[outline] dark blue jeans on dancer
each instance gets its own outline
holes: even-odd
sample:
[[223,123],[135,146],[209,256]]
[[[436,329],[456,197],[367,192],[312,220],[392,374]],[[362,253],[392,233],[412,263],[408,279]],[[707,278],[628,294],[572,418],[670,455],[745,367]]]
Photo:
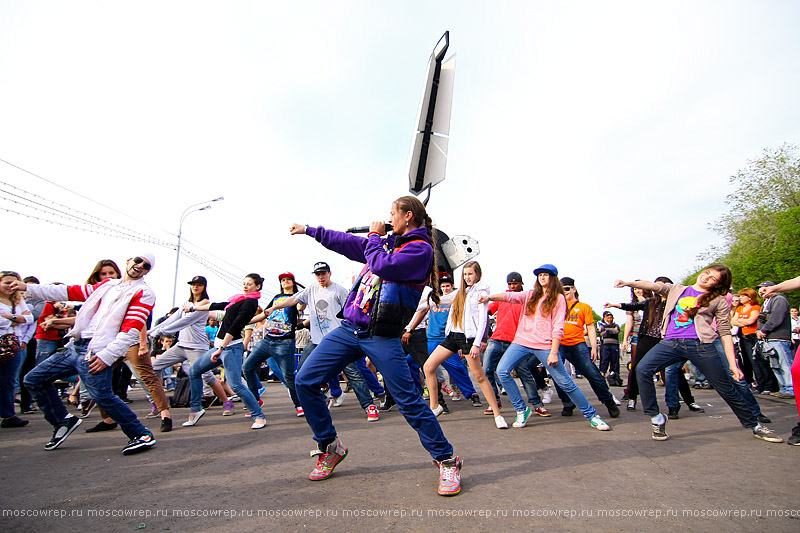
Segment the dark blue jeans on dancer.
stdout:
[[688,359],[700,369],[717,392],[729,406],[745,428],[755,428],[758,423],[755,416],[731,382],[720,359],[720,355],[713,343],[702,343],[697,339],[665,339],[648,352],[637,366],[637,378],[644,414],[652,417],[659,414],[653,375],[671,365]]
[[409,372],[400,338],[359,336],[354,326],[345,320],[341,327],[328,334],[306,360],[296,377],[297,392],[306,415],[306,420],[314,434],[314,438],[322,449],[336,439],[337,433],[323,395],[318,385],[327,382],[338,374],[347,365],[365,356],[369,358],[384,378],[384,384],[393,397],[409,425],[417,431],[421,443],[434,459],[443,460],[451,458],[454,450],[445,437],[435,416],[425,401],[417,394]]
[[[342,370],[347,377],[355,395],[363,409],[367,409],[373,402],[369,388],[355,362],[348,365]],[[326,382],[333,397],[338,397],[343,393],[339,382],[339,377],[337,373],[336,375]],[[297,374],[305,362],[318,345],[313,343],[309,342],[303,351],[300,359],[298,363]]]
[[[364,357],[354,363],[363,382],[372,393],[376,396],[381,396],[385,394],[384,388],[375,375],[369,368]],[[337,397],[343,393],[338,379],[334,379],[329,383],[330,392],[333,397]],[[350,380],[350,372],[349,374],[345,368],[345,374]],[[368,398],[371,395],[367,394]]]
[[721,341],[718,337],[714,342],[714,345],[718,352],[725,369],[726,373],[740,395],[751,411],[755,416],[762,415],[762,413],[759,405],[751,390],[749,385],[745,378],[739,381],[734,378],[727,359],[724,353],[724,349]]
[[119,424],[125,435],[132,439],[151,432],[141,423],[133,412],[118,396],[113,393],[111,384],[114,367],[108,367],[94,375],[88,372],[89,363],[85,359],[89,340],[72,341],[64,351],[57,352],[38,365],[25,376],[24,381],[25,385],[34,397],[46,420],[56,428],[63,424],[68,412],[52,383],[56,380],[75,375],[77,370],[81,380],[86,386],[92,398],[113,420]]
[[[609,389],[606,381],[591,359],[591,353],[588,347],[585,343],[581,343],[571,346],[560,345],[559,349],[559,355],[562,359],[570,362],[578,373],[586,378],[599,401],[605,404],[613,400],[613,396]],[[564,407],[568,409],[574,409],[575,405],[567,394],[556,384],[556,391]]]

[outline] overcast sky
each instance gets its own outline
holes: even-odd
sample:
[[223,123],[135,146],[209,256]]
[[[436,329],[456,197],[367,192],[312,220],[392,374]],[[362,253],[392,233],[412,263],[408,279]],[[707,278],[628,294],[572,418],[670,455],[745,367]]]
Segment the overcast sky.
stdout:
[[[224,195],[210,210],[189,214],[182,228],[188,247],[237,275],[254,270],[267,278],[266,294],[277,292],[277,274],[290,269],[307,284],[314,261],[330,261],[334,279],[346,285],[359,267],[303,236],[288,236],[291,221],[342,229],[387,217],[392,200],[407,193],[406,162],[429,55],[444,30],[451,31],[451,52],[457,55],[447,179],[433,190],[428,209],[438,226],[451,236],[465,233],[479,240],[484,277],[499,293],[510,270],[519,270],[530,288],[533,268],[547,261],[575,280],[583,300],[599,310],[603,302],[628,300],[628,291],[611,288],[614,278],[682,277],[698,265],[696,257],[720,240],[707,226],[723,212],[729,177],[768,147],[800,142],[800,3],[794,1],[580,2],[73,2],[0,0],[0,159],[48,179],[52,184],[0,162],[0,223],[7,235],[1,268],[37,275],[43,281],[83,282],[99,258],[124,259],[151,249],[158,263],[147,279],[158,295],[157,315],[171,305],[176,253],[168,248],[78,231],[54,224],[68,219],[10,202],[23,191],[40,195],[39,203],[59,202],[65,211],[93,214],[104,227],[112,223],[174,244],[182,211],[193,204]],[[178,299],[186,297],[186,281],[196,274],[208,274],[212,299],[223,300],[236,290],[185,256],[180,260]],[[50,223],[10,213],[9,209],[48,219]]]

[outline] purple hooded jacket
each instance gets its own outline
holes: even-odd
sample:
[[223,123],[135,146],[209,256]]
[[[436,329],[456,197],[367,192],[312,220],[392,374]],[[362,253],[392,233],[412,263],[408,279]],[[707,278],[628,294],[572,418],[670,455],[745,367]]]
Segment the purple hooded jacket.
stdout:
[[[375,326],[373,312],[380,287],[380,304],[394,316],[388,317],[390,322],[394,322],[390,333],[375,331],[378,336],[399,336],[410,318],[406,319],[407,312],[413,315],[433,264],[433,249],[429,242],[427,228],[418,228],[407,232],[401,236],[391,235],[385,238],[373,234],[366,238],[343,232],[308,226],[305,232],[327,248],[360,263],[367,264],[349,295],[343,311],[343,318],[363,331]],[[386,314],[379,312],[381,322],[385,322]],[[372,279],[382,282],[373,286]],[[396,242],[401,246],[394,250]]]

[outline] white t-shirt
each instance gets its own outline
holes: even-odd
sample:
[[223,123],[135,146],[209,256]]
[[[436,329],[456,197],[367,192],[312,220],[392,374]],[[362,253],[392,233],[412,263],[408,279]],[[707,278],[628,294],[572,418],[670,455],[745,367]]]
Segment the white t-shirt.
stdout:
[[298,302],[307,305],[307,309],[310,319],[311,342],[318,345],[324,336],[340,325],[341,320],[336,316],[345,305],[349,291],[342,286],[332,282],[327,288],[316,283],[294,295]]

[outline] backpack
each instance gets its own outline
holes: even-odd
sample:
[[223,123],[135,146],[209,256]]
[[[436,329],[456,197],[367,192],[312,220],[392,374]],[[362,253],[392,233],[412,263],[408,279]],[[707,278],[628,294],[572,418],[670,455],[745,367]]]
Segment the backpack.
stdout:
[[181,408],[190,407],[191,394],[190,381],[188,377],[182,377],[178,379],[173,395],[170,399],[170,408]]

